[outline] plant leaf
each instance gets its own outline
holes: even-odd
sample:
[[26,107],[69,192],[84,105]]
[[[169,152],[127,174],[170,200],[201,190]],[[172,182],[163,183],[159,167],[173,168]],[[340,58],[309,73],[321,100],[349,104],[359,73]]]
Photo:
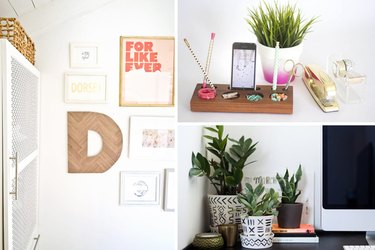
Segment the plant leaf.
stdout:
[[202,170],[197,168],[191,168],[189,171],[189,175],[190,177],[195,176],[202,176],[204,174]]

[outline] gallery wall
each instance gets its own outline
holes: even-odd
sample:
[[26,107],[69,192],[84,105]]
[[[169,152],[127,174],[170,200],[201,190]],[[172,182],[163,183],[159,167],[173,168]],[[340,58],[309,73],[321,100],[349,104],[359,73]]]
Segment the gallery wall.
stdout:
[[[149,160],[133,160],[128,158],[129,126],[129,117],[134,116],[175,116],[174,108],[167,107],[163,108],[119,107],[119,36],[174,36],[174,4],[172,0],[151,1],[147,0],[135,1],[116,0],[109,3],[98,9],[73,18],[33,38],[36,44],[37,55],[35,64],[41,73],[41,132],[40,187],[40,216],[39,223],[41,236],[38,250],[75,250],[88,249],[93,250],[112,249],[175,249],[177,236],[176,213],[164,211],[161,205],[127,206],[119,206],[120,171],[162,171],[166,168],[175,168],[175,160],[168,159],[155,161]],[[69,174],[67,154],[67,111],[91,111],[106,114],[116,122],[123,134],[123,149],[119,160],[107,171],[101,174]],[[106,104],[68,104],[64,102],[64,76],[65,72],[83,72],[94,73],[99,72],[107,74],[108,100]],[[97,43],[99,47],[99,69],[71,69],[69,65],[69,46],[70,42],[84,42]],[[55,11],[64,12],[64,8]],[[43,18],[42,10],[39,16]]]
[[[318,229],[320,226],[320,180],[321,158],[321,126],[315,125],[311,126],[305,125],[266,125],[246,126],[232,126],[226,125],[224,133],[229,134],[231,138],[238,139],[243,135],[247,138],[252,138],[253,142],[258,142],[256,151],[249,159],[249,161],[256,160],[256,162],[246,167],[243,182],[249,182],[255,186],[255,177],[263,177],[264,182],[268,177],[273,179],[278,171],[282,175],[287,167],[292,172],[297,170],[299,164],[301,164],[303,172],[303,176],[300,185],[302,193],[298,200],[305,204],[302,217],[302,223],[309,223],[314,224]],[[208,225],[208,218],[206,214],[205,204],[206,194],[210,191],[205,178],[189,177],[188,173],[191,166],[191,152],[197,152],[206,153],[203,149],[199,150],[203,143],[201,138],[203,126],[178,126],[179,142],[183,141],[184,147],[178,147],[179,167],[179,193],[179,218],[178,222],[179,232],[179,249],[183,248],[194,239],[195,234],[209,230]],[[268,187],[279,188],[277,183],[263,183]],[[208,133],[205,129],[204,133]],[[202,183],[206,182],[206,186]]]

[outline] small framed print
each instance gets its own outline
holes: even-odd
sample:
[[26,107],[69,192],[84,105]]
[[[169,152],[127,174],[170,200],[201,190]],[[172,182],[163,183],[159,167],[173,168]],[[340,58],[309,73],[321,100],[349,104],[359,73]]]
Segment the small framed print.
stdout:
[[130,125],[129,154],[129,158],[134,159],[167,160],[174,160],[175,154],[175,136],[174,117],[150,117],[132,116],[130,119]]
[[120,97],[119,106],[152,106],[157,107],[170,106],[174,106],[174,37],[120,37]]
[[120,205],[160,205],[160,172],[146,172],[128,171],[124,171],[120,173]]
[[70,46],[70,67],[73,68],[94,68],[99,67],[99,48],[97,44],[91,43],[71,43]]
[[107,78],[106,74],[99,73],[95,74],[89,73],[65,73],[65,103],[107,103]]
[[166,169],[165,168],[164,181],[164,196],[163,209],[166,211],[174,212],[177,202],[177,198],[176,193],[177,195],[177,190],[176,179],[177,179],[175,170],[170,168]]

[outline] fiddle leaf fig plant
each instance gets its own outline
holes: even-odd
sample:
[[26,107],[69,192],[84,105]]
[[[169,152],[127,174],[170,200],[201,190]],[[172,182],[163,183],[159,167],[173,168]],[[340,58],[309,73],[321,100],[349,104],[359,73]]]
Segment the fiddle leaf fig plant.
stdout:
[[248,183],[246,182],[244,192],[237,195],[239,202],[243,204],[247,211],[247,216],[256,216],[277,215],[278,211],[276,209],[280,203],[279,198],[279,194],[272,188],[269,189],[269,191],[265,192],[265,187],[260,183],[254,188]]
[[282,192],[282,203],[285,203],[292,204],[296,203],[296,200],[301,193],[301,192],[298,188],[298,183],[301,179],[302,175],[301,163],[295,174],[293,174],[289,179],[289,172],[287,168],[286,171],[283,177],[281,177],[277,172],[276,178],[278,182]]
[[[218,195],[235,195],[241,191],[241,182],[243,178],[243,171],[244,167],[254,162],[255,161],[247,161],[250,156],[255,152],[257,143],[253,143],[252,138],[245,138],[243,135],[239,140],[235,140],[226,135],[224,137],[224,126],[220,125],[213,127],[205,127],[205,129],[213,133],[215,135],[204,135],[203,137],[209,140],[208,146],[205,148],[215,156],[209,160],[199,152],[195,154],[192,151],[192,167],[189,172],[189,176],[207,177],[210,182],[214,187]],[[227,146],[231,142],[232,146]]]

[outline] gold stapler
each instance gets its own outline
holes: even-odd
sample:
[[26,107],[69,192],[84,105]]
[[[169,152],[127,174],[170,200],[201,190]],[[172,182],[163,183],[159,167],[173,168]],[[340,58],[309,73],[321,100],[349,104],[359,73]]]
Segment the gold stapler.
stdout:
[[336,100],[336,86],[333,80],[317,65],[307,65],[304,72],[303,79],[304,83],[314,99],[321,109],[325,112],[333,112],[339,110],[339,106]]

